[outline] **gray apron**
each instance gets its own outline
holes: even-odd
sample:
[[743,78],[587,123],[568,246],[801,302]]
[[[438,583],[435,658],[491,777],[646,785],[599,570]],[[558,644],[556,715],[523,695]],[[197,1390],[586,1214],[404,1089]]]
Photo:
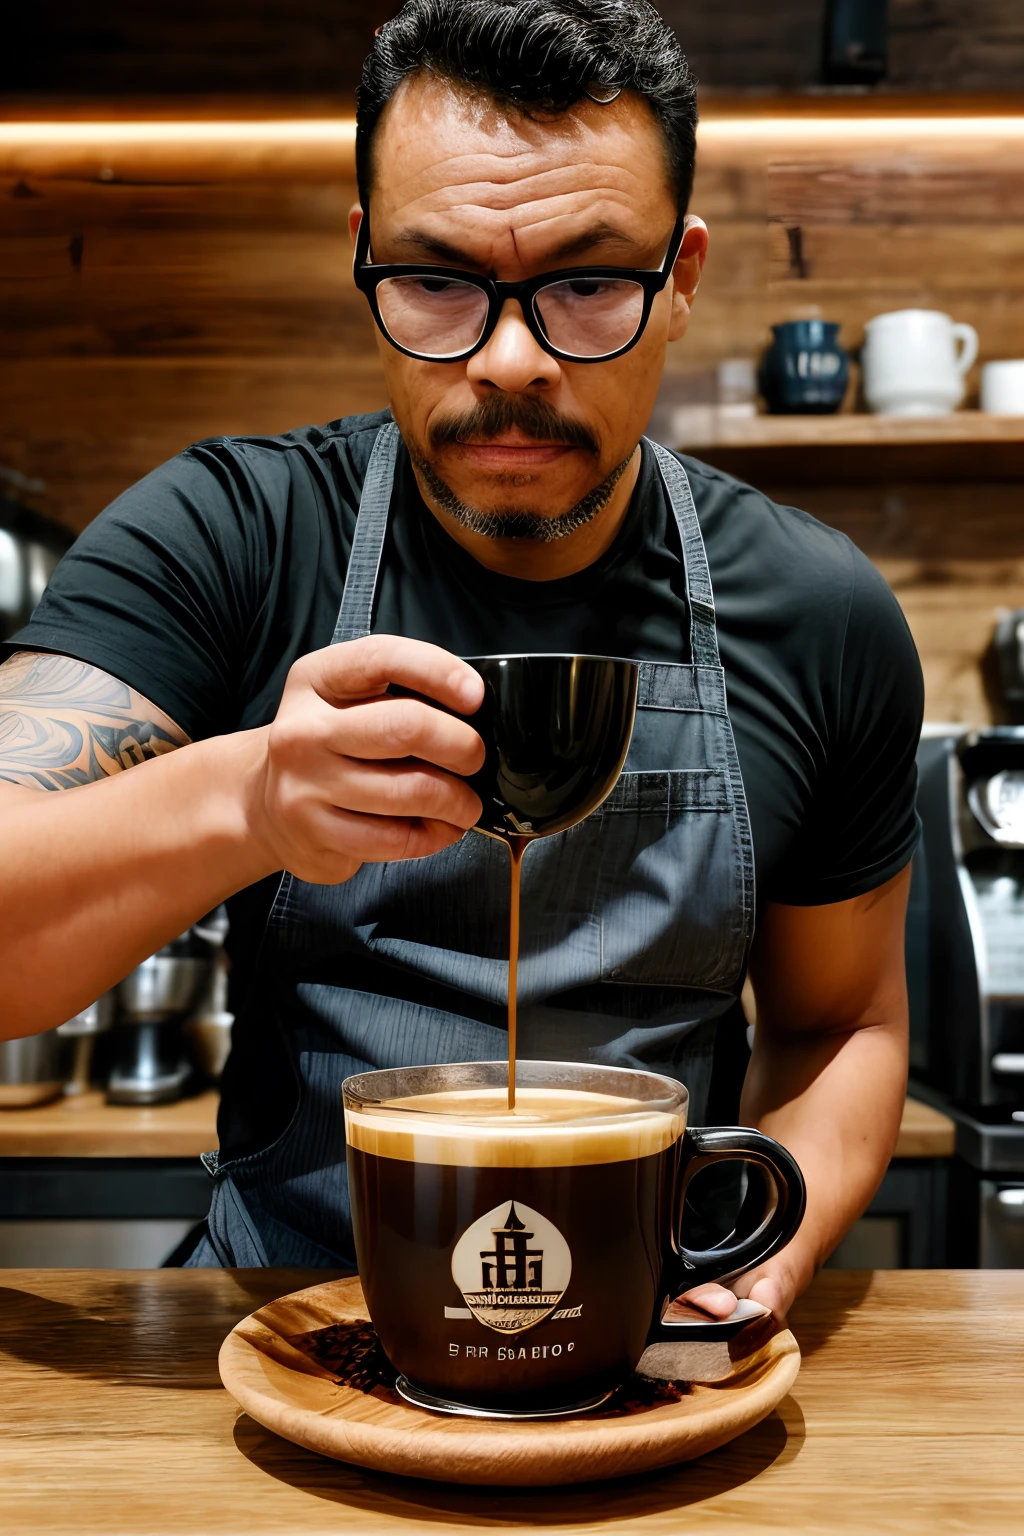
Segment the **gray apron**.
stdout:
[[[590,1061],[662,1072],[684,1081],[691,1093],[691,1123],[701,1124],[709,1086],[716,1021],[734,1004],[744,976],[755,919],[753,850],[745,797],[727,705],[706,554],[686,474],[674,456],[647,440],[668,491],[683,549],[690,624],[689,664],[642,663],[635,728],[625,768],[610,798],[582,825],[531,845],[523,861],[519,1025],[521,1058]],[[321,887],[284,874],[269,917],[252,987],[285,1036],[300,1092],[287,1130],[263,1150],[222,1163],[207,1159],[215,1181],[207,1232],[189,1264],[335,1266],[353,1263],[340,1086],[345,1076],[373,1068],[505,1058],[509,859],[503,844],[474,832],[429,859],[365,865],[345,884]],[[366,474],[334,644],[370,634],[400,435],[388,424],[378,435]]]

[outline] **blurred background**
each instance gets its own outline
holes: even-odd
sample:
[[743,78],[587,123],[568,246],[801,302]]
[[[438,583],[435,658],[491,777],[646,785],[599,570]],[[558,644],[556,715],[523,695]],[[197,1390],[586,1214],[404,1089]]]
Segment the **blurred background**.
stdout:
[[[844,1260],[876,1264],[1024,1262],[1024,805],[1024,556],[1024,14],[1013,0],[664,0],[700,83],[702,117],[693,208],[711,227],[711,252],[688,337],[672,350],[651,432],[846,531],[882,570],[904,608],[924,660],[928,723],[922,758],[926,844],[917,866],[909,937],[916,1095],[888,1181]],[[373,31],[395,8],[385,0],[37,0],[5,18],[0,97],[0,636],[27,616],[65,543],[122,489],[192,441],[218,433],[276,432],[386,404],[369,313],[351,284],[346,215],[355,198],[352,147],[354,89]],[[216,1074],[230,1023],[216,919],[160,958],[171,964],[72,1029],[74,1056],[0,1065],[9,1087],[48,1084],[49,1103],[0,1111],[0,1262],[156,1262],[205,1208],[208,1186],[195,1154],[215,1145]]]
[[[345,136],[363,53],[390,0],[131,0],[38,0],[8,17],[0,63],[0,217],[0,462],[20,500],[76,531],[125,486],[191,441],[218,432],[275,431],[384,404],[369,315],[351,283],[345,215],[355,196],[350,138]],[[1024,245],[1019,94],[1024,81],[1024,18],[1009,0],[716,0],[666,1],[661,8],[678,30],[701,85],[703,125],[693,206],[711,225],[711,255],[690,334],[671,359],[658,433],[843,527],[880,563],[899,594],[924,655],[931,717],[980,723],[990,715],[978,666],[997,609],[1024,603],[1024,573],[1015,536],[1019,447],[978,420],[898,431],[869,421],[812,423],[744,424],[683,408],[717,403],[719,363],[737,359],[724,403],[742,404],[773,323],[809,319],[840,323],[839,342],[853,356],[842,414],[861,416],[856,353],[872,315],[915,307],[943,312],[978,329],[980,355],[966,376],[966,406],[977,405],[982,362],[1024,356]],[[158,119],[250,123],[250,136],[143,139],[130,126]],[[120,137],[76,135],[74,120],[117,123]],[[25,137],[25,119],[47,119],[47,138]],[[287,135],[297,118],[311,119],[306,140]]]

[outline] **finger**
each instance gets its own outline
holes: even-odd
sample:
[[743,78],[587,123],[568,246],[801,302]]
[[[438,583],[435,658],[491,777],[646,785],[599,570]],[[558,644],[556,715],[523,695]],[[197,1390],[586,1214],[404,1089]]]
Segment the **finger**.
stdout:
[[737,1298],[731,1290],[714,1283],[705,1283],[685,1292],[678,1299],[694,1306],[716,1319],[723,1320],[729,1317],[735,1309]]
[[375,635],[327,647],[303,659],[312,685],[327,702],[337,705],[382,695],[392,682],[427,696],[460,713],[473,713],[483,700],[483,678],[466,662],[439,647],[423,642],[390,635]]
[[337,786],[326,790],[338,808],[381,817],[432,820],[451,824],[465,830],[473,826],[482,814],[482,802],[465,780],[422,764],[366,763],[359,759],[340,759]]
[[749,1298],[769,1308],[778,1322],[784,1322],[788,1308],[786,1295],[780,1281],[770,1277],[765,1277],[755,1283],[748,1292]]
[[465,721],[417,700],[402,698],[379,698],[374,701],[333,710],[321,724],[326,730],[326,741],[332,750],[354,758],[378,760],[414,758],[466,776],[480,770],[485,760],[485,747],[477,731]]
[[429,856],[459,841],[465,833],[463,828],[432,819],[408,819],[361,814],[344,809],[332,810],[321,808],[312,819],[311,831],[321,854],[341,856],[364,863],[396,861]]

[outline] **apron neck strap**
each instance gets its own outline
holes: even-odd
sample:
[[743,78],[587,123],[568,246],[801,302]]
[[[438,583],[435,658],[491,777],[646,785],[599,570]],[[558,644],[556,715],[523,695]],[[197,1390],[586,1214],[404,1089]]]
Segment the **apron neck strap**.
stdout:
[[380,428],[369,459],[360,500],[342,599],[331,644],[363,638],[371,633],[374,600],[387,527],[400,434],[396,425],[388,424]]
[[687,475],[676,457],[662,446],[644,437],[644,444],[652,451],[667,492],[679,532],[683,552],[690,620],[690,640],[691,660],[695,665],[719,667],[720,663],[713,593],[705,547]]

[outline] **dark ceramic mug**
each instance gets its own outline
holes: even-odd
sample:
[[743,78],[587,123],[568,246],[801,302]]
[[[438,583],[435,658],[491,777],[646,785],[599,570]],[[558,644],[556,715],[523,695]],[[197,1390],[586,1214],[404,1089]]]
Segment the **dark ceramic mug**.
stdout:
[[[687,1127],[688,1090],[673,1078],[586,1063],[518,1062],[516,1113],[506,1112],[506,1061],[392,1069],[359,1074],[342,1084],[356,1256],[371,1320],[407,1400],[436,1411],[499,1417],[557,1416],[597,1406],[634,1371],[647,1344],[665,1338],[661,1320],[672,1296],[704,1281],[730,1279],[758,1265],[792,1239],[804,1212],[804,1184],[797,1164],[778,1143],[754,1129]],[[688,1246],[687,1192],[698,1171],[728,1161],[741,1161],[762,1174],[763,1202],[753,1230],[709,1250]]]
[[817,320],[784,322],[772,327],[774,340],[763,357],[759,374],[759,387],[772,414],[817,414],[834,413],[840,409],[848,385],[849,371],[847,355],[838,342],[839,324]]
[[485,699],[471,722],[484,741],[488,753],[483,767],[470,781],[484,805],[477,829],[494,835],[534,838],[568,830],[593,812],[609,794],[618,779],[628,751],[635,717],[639,662],[593,655],[567,653],[502,655],[464,658],[484,677]]

